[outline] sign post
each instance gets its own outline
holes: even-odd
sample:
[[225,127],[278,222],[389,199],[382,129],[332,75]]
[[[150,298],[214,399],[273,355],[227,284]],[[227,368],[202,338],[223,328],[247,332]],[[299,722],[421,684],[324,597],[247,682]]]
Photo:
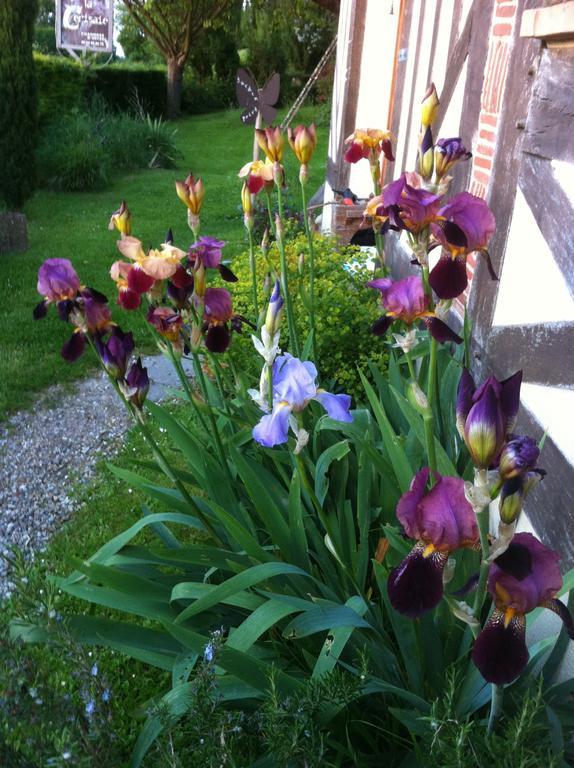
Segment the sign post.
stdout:
[[68,50],[73,56],[75,51],[88,51],[104,53],[113,53],[113,0],[56,0],[56,48]]

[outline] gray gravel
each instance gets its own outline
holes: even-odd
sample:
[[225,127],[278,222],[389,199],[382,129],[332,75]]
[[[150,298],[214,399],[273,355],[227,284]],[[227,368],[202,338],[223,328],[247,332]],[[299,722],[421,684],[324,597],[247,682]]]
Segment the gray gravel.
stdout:
[[[0,600],[8,596],[12,588],[6,562],[1,556],[15,545],[31,556],[44,549],[50,538],[73,513],[75,501],[69,494],[74,485],[88,483],[93,476],[97,462],[102,458],[114,455],[121,447],[131,420],[105,375],[99,374],[76,384],[70,389],[56,385],[43,392],[33,409],[15,414],[6,424],[0,426]],[[145,359],[152,384],[149,397],[156,401],[165,397],[178,383],[170,363],[160,356]]]

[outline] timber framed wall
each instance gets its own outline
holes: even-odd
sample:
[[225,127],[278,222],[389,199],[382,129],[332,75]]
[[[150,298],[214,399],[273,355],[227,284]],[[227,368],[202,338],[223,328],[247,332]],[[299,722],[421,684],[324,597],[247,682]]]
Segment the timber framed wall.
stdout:
[[[518,429],[539,439],[548,428],[541,464],[550,475],[529,497],[526,508],[530,522],[542,539],[559,550],[569,565],[574,565],[574,257],[574,11],[574,3],[557,0],[404,0],[394,3],[395,17],[385,31],[395,38],[377,50],[392,75],[380,98],[378,123],[362,106],[364,93],[373,94],[379,81],[377,73],[353,60],[353,55],[365,60],[378,37],[367,22],[372,3],[388,12],[386,0],[342,0],[341,9],[348,14],[354,9],[356,23],[362,24],[360,53],[351,54],[341,86],[348,95],[344,117],[333,110],[333,125],[338,125],[340,141],[356,127],[390,127],[396,139],[396,162],[385,167],[387,182],[414,166],[419,104],[428,83],[433,79],[442,98],[438,123],[442,137],[459,135],[474,154],[471,162],[456,167],[452,191],[467,189],[488,201],[497,219],[497,228],[489,250],[500,281],[492,281],[483,258],[467,260],[471,288],[466,298],[473,323],[473,369],[479,378],[491,372],[503,379],[521,366],[524,370],[523,398]],[[350,185],[359,196],[369,195],[368,170],[338,165],[330,180],[338,189]],[[400,238],[391,233],[385,246],[394,277],[401,277],[412,270],[408,250]],[[334,232],[358,227],[363,209],[333,206],[329,221]],[[548,13],[564,25],[546,37],[521,37],[521,30],[548,29]],[[454,307],[452,320],[460,323],[462,304]],[[532,11],[539,10],[535,28]],[[346,45],[340,29],[339,46]]]

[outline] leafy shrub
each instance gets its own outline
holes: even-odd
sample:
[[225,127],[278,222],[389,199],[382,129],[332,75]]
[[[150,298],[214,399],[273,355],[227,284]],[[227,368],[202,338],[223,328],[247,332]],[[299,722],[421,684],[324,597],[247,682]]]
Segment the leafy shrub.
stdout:
[[126,113],[118,114],[111,113],[102,98],[95,98],[88,112],[68,115],[55,120],[45,129],[38,153],[38,157],[42,183],[52,188],[73,191],[101,189],[118,170],[127,171],[145,167],[173,167],[178,153],[174,138],[175,131],[160,118],[152,118],[148,115],[133,116]]
[[122,63],[114,63],[113,65],[100,68],[94,71],[94,78],[90,90],[101,95],[111,109],[123,111],[128,110],[133,93],[137,92],[146,112],[154,116],[165,114],[166,96],[166,72],[165,67]]
[[51,124],[44,133],[38,152],[40,183],[53,189],[75,191],[102,189],[107,183],[110,171],[110,162],[103,145],[103,138],[96,125],[86,115],[74,114],[61,119]]
[[[388,356],[382,342],[371,334],[370,326],[380,314],[376,294],[365,285],[374,275],[367,265],[368,256],[357,248],[339,246],[334,238],[316,234],[314,242],[317,339],[319,366],[323,379],[334,380],[345,391],[357,397],[364,395],[356,367],[365,367],[369,358],[382,366]],[[304,342],[308,333],[308,319],[300,293],[302,280],[299,271],[300,258],[308,259],[307,241],[305,235],[299,235],[287,241],[286,251],[289,270],[289,282],[292,292],[300,341]],[[251,279],[249,269],[249,255],[247,251],[235,259],[232,266],[240,281],[234,286],[234,306],[236,311],[252,319]],[[252,344],[248,334],[234,340],[231,354],[239,354],[244,368],[250,362],[259,364],[252,354]],[[259,291],[260,307],[265,304],[262,278],[267,269],[260,252],[256,256],[259,277]],[[278,255],[274,245],[268,253],[272,263],[278,268]],[[305,268],[305,283],[308,278]]]
[[222,81],[213,79],[200,83],[187,75],[184,78],[182,98],[182,111],[186,114],[201,114],[226,109],[235,105],[235,92],[233,80]]
[[86,70],[76,62],[68,58],[35,53],[34,58],[39,100],[39,122],[44,124],[61,115],[80,110],[84,102],[88,88],[88,82],[93,74],[90,70]]
[[[134,93],[146,114],[156,117],[165,114],[166,90],[166,68],[135,63],[125,64],[115,64],[99,68],[87,69],[71,59],[35,53],[34,57],[39,97],[39,120],[46,124],[63,114],[81,110],[86,101],[90,101],[96,94],[103,99],[109,108],[115,111],[129,111],[133,105]],[[234,79],[228,75],[222,79],[209,78],[200,83],[190,74],[185,75],[182,102],[183,113],[197,114],[230,108],[235,102]]]

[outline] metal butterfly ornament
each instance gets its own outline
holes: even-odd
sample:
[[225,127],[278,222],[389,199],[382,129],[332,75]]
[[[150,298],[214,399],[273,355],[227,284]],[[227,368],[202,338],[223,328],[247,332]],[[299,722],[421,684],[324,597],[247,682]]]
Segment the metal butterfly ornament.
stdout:
[[277,113],[275,105],[279,99],[280,81],[280,73],[273,73],[261,89],[258,85],[253,75],[248,69],[240,68],[236,74],[236,94],[239,105],[245,109],[240,118],[244,124],[254,124],[260,111],[265,123],[269,124],[273,123]]

